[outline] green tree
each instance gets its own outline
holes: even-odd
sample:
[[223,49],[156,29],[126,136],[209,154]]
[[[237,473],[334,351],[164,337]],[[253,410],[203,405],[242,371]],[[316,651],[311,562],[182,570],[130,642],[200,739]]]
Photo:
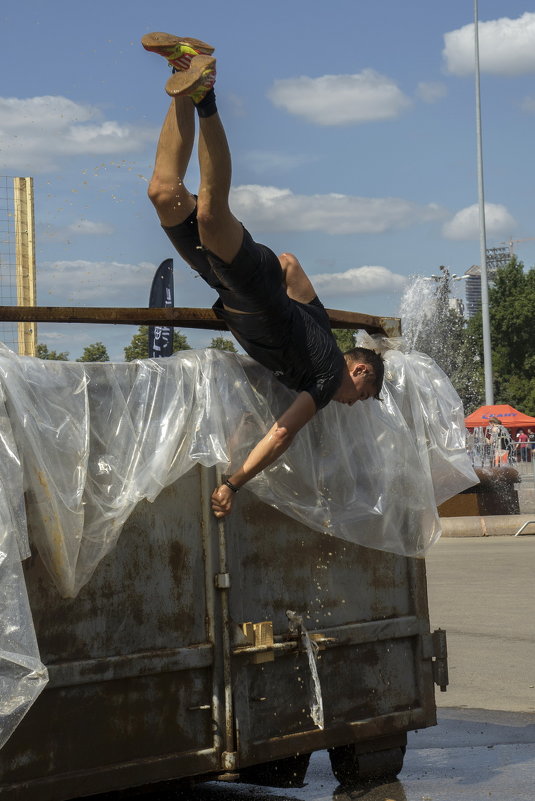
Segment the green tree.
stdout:
[[220,350],[227,351],[233,353],[237,353],[237,350],[235,346],[232,341],[221,336],[213,338],[209,347]]
[[[124,353],[125,361],[129,362],[138,359],[144,359],[148,358],[148,326],[140,326],[137,333],[133,337],[130,344],[124,348]],[[187,341],[187,337],[175,329],[173,336],[173,352],[192,349]]]
[[355,346],[356,332],[350,329],[331,329],[336,341],[339,348],[342,352],[349,350]]
[[61,352],[59,353],[53,350],[49,350],[46,344],[38,343],[36,349],[36,356],[41,359],[45,360],[49,360],[68,361],[69,356],[68,352]]
[[445,370],[458,394],[462,398],[465,413],[469,414],[483,404],[484,398],[484,385],[483,372],[481,368],[482,360],[479,348],[479,339],[474,333],[472,326],[463,321],[463,327],[457,333],[457,348],[454,368],[450,372]]
[[[489,311],[491,335],[494,399],[497,404],[510,404],[529,415],[535,416],[535,338],[533,334],[533,322],[535,318],[535,269],[525,270],[522,263],[513,257],[507,266],[498,270],[489,289]],[[432,312],[422,309],[422,316],[418,320],[418,333],[413,344],[414,348],[430,355],[446,373],[463,401],[466,414],[484,403],[484,381],[482,323],[481,311],[467,322],[457,309],[451,308],[450,299],[451,279],[447,270],[443,267],[443,279],[437,282]]]
[[107,350],[103,343],[97,342],[85,347],[82,356],[75,360],[78,362],[109,362],[110,360]]
[[[495,403],[511,404],[528,415],[535,416],[535,338],[533,334],[535,315],[535,269],[525,270],[522,262],[513,257],[507,266],[498,270],[489,291],[489,309]],[[469,323],[468,330],[477,343],[480,359],[480,373],[482,382],[483,364],[482,317],[480,312]]]

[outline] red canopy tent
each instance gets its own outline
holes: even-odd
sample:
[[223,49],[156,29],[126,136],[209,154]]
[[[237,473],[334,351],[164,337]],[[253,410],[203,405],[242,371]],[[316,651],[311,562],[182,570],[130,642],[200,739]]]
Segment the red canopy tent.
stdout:
[[471,430],[477,427],[485,427],[490,424],[492,418],[498,419],[500,423],[508,429],[531,428],[535,428],[535,417],[531,417],[515,409],[509,405],[490,405],[481,407],[465,418],[465,424],[468,429]]

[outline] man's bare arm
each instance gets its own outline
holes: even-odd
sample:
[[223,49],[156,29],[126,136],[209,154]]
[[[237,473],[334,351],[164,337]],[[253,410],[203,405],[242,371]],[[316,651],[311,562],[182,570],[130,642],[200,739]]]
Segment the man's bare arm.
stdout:
[[[300,393],[290,407],[281,415],[268,432],[257,444],[250,453],[241,467],[229,477],[229,482],[238,489],[281,456],[289,446],[296,434],[316,413],[316,406],[312,396],[305,391]],[[212,509],[216,517],[220,518],[230,514],[234,492],[231,488],[224,484],[215,490],[212,496]]]

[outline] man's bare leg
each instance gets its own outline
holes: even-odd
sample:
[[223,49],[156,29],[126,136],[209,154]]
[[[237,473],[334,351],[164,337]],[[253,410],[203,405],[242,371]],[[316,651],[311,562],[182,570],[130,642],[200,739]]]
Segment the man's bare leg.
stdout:
[[306,274],[297,258],[293,254],[287,253],[283,253],[279,257],[283,273],[285,287],[288,297],[292,299],[305,304],[309,303],[316,297],[316,293],[310,280]]
[[201,177],[197,207],[197,221],[201,243],[224,262],[230,263],[238,253],[243,237],[243,228],[230,211],[228,200],[231,177],[231,158],[225,133],[217,111],[213,89],[216,74],[215,59],[210,56],[214,48],[199,40],[161,33],[146,34],[141,40],[144,47],[163,56],[177,69],[166,84],[166,90],[174,99],[176,105],[171,107],[163,126],[158,147],[155,168],[149,189],[149,196],[156,209],[163,225],[172,226],[184,221],[195,208],[195,200],[185,187],[183,181],[192,151],[194,136],[194,113],[196,108],[199,116],[199,161]]
[[240,249],[243,237],[243,227],[231,212],[229,205],[229,195],[231,183],[231,156],[225,132],[218,113],[199,118],[200,133],[199,138],[199,161],[201,178],[199,190],[197,215],[200,239],[203,245],[227,264],[232,262]]
[[154,32],[143,37],[142,43],[145,48],[164,56],[177,70],[166,83],[166,91],[175,101],[175,114],[170,110],[161,132],[154,173],[149,190],[149,196],[156,208],[162,224],[172,226],[184,221],[195,208],[195,200],[183,185],[183,179],[191,154],[194,136],[194,113],[196,109],[199,117],[199,163],[201,176],[197,207],[197,220],[200,240],[203,245],[226,263],[232,262],[240,248],[243,237],[243,227],[230,211],[228,199],[231,179],[231,158],[225,133],[217,111],[213,89],[217,64],[211,54],[214,48],[198,40]]
[[148,195],[156,210],[162,225],[170,227],[184,222],[195,208],[195,199],[187,189],[183,182],[193,149],[195,130],[195,110],[191,99],[187,97],[177,97],[171,103],[161,131],[157,149],[154,171],[148,189]]

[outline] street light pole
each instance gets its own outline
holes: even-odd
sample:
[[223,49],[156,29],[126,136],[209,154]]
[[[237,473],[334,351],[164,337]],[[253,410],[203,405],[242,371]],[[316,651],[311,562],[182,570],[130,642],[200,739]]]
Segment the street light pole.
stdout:
[[493,405],[494,401],[493,385],[489,306],[486,248],[486,236],[484,196],[481,115],[480,80],[479,47],[478,14],[478,0],[474,0],[474,25],[476,112],[477,146],[477,163],[479,206],[480,258],[481,284],[481,301],[483,336],[483,351],[485,390],[485,405]]

